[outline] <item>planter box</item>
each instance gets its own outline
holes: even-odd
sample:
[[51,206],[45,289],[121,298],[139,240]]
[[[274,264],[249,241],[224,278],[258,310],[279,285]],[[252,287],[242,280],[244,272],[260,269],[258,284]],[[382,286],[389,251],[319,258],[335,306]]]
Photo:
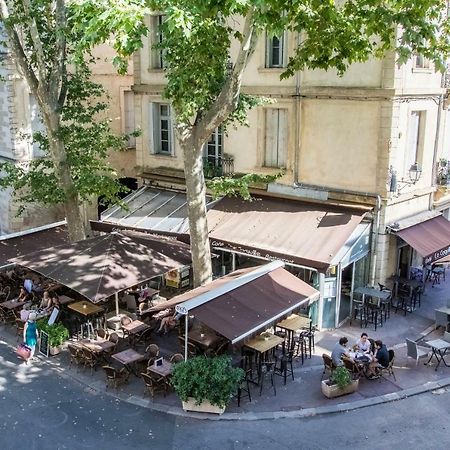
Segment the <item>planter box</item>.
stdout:
[[221,414],[225,411],[225,407],[221,408],[217,406],[211,404],[209,401],[205,400],[199,405],[196,404],[195,399],[189,398],[187,402],[182,401],[182,406],[183,410],[187,411],[204,412],[208,413]]
[[60,353],[61,351],[61,350],[60,346],[56,346],[58,347],[50,347],[49,350],[49,354],[52,356],[54,356]]
[[328,385],[329,380],[323,380],[321,384],[322,392],[327,398],[332,398],[348,394],[355,392],[358,388],[359,384],[359,380],[353,380],[350,384],[343,388],[338,387],[338,385]]

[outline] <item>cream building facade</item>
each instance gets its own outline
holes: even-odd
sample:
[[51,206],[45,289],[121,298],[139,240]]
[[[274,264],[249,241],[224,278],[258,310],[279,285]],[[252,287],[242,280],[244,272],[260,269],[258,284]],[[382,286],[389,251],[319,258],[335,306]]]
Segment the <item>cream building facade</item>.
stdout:
[[[219,129],[205,148],[205,156],[212,165],[232,161],[232,172],[274,174],[282,168],[286,171],[281,179],[265,188],[263,193],[272,197],[369,207],[371,211],[370,253],[363,268],[352,268],[353,274],[360,269],[364,283],[384,283],[394,275],[409,276],[409,267],[419,264],[422,257],[394,234],[406,225],[430,219],[436,210],[448,217],[450,198],[446,189],[437,188],[438,161],[449,160],[450,131],[445,78],[435,71],[429,62],[418,55],[402,66],[397,65],[394,54],[362,64],[354,64],[341,78],[333,71],[305,70],[288,79],[280,80],[280,76],[298,37],[288,33],[277,38],[262,37],[244,75],[243,92],[273,98],[275,103],[248,112],[249,127],[237,127],[224,136]],[[174,137],[170,105],[162,97],[165,80],[160,53],[151,47],[158,39],[157,26],[161,18],[155,16],[147,18],[151,31],[142,49],[134,58],[134,96],[136,125],[143,130],[136,142],[136,159],[143,182],[172,187],[183,184],[183,157]],[[323,319],[324,305],[319,306],[321,313],[318,322],[325,327],[337,326],[346,316],[339,312],[345,268],[338,265],[319,275],[322,297],[333,296],[335,312],[331,321]],[[336,285],[328,290],[325,281],[336,278]],[[411,176],[409,169],[419,167]]]
[[[0,73],[5,81],[0,81],[0,160],[10,161],[25,165],[31,160],[42,156],[38,146],[32,144],[29,137],[35,132],[43,129],[37,105],[26,82],[18,73],[15,66],[5,51],[1,55]],[[130,132],[136,129],[134,122],[134,97],[131,90],[131,86],[133,82],[133,67],[130,63],[128,74],[124,76],[118,75],[116,70],[111,63],[114,54],[111,48],[105,45],[97,48],[94,53],[98,58],[97,63],[92,66],[94,80],[102,84],[108,96],[109,109],[108,114],[111,120],[111,128],[114,133]],[[0,190],[0,235],[24,230],[55,222],[64,218],[64,214],[61,208],[55,207],[44,207],[40,205],[27,205],[23,214],[17,215],[20,205],[14,201],[12,190]],[[121,152],[111,152],[109,157],[110,163],[116,170],[119,178],[132,185],[136,177],[135,163],[136,159],[134,139],[130,139],[128,148]],[[85,209],[86,219],[97,219],[97,202],[94,198],[92,205]]]

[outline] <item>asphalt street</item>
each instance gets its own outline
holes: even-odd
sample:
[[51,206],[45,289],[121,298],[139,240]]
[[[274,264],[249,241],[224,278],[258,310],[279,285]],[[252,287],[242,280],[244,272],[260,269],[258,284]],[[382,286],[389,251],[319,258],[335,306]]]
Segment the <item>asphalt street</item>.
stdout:
[[0,450],[63,449],[189,449],[264,449],[268,448],[291,449],[440,449],[450,449],[450,424],[449,415],[450,393],[445,389],[395,402],[354,411],[302,419],[282,419],[267,421],[202,421],[162,414],[117,400],[107,395],[100,395],[91,389],[63,376],[47,365],[37,362],[30,367],[21,364],[7,344],[0,341]]

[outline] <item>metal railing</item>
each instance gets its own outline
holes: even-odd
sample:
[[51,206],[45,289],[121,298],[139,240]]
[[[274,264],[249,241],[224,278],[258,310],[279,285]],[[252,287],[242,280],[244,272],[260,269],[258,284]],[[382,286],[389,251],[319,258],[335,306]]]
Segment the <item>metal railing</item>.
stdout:
[[230,175],[234,173],[234,158],[230,157],[203,157],[203,169],[205,178],[211,178]]

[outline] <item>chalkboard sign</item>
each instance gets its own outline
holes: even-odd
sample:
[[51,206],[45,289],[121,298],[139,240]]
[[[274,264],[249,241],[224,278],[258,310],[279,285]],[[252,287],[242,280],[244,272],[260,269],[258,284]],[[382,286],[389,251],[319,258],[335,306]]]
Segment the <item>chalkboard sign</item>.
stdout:
[[42,331],[40,333],[40,338],[39,353],[40,353],[48,357],[49,355],[49,336],[46,332]]

